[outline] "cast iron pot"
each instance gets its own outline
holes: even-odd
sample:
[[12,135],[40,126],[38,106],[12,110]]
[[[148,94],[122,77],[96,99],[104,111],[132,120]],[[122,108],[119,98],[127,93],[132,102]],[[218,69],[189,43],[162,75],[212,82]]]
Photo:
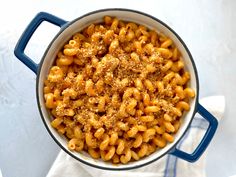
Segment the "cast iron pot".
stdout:
[[[47,13],[43,12],[38,13],[25,30],[17,44],[14,51],[16,57],[35,73],[37,77],[36,84],[36,92],[38,108],[45,127],[51,136],[60,147],[68,154],[79,161],[88,165],[102,169],[117,170],[134,169],[151,163],[159,159],[163,156],[169,153],[177,157],[190,162],[195,162],[203,153],[209,144],[213,137],[218,125],[216,118],[211,115],[204,107],[199,104],[199,83],[197,71],[195,64],[190,52],[185,44],[176,32],[160,20],[150,15],[138,11],[127,9],[120,9],[116,8],[114,9],[104,9],[91,12],[84,15],[74,20],[69,22]],[[137,161],[131,162],[124,164],[114,165],[108,162],[105,162],[100,159],[93,159],[85,152],[80,153],[76,152],[72,152],[67,149],[68,140],[57,132],[50,124],[52,117],[45,106],[43,90],[44,82],[58,52],[69,39],[77,32],[83,29],[92,23],[100,23],[105,15],[114,16],[125,21],[131,21],[146,26],[151,29],[159,31],[170,37],[182,54],[185,65],[185,69],[190,72],[191,78],[190,83],[190,87],[194,89],[196,93],[196,97],[190,101],[190,111],[184,114],[184,118],[179,130],[175,136],[174,142],[146,157]],[[44,20],[60,27],[60,31],[56,35],[49,45],[42,58],[39,64],[35,63],[32,59],[25,55],[24,51],[29,40],[38,27]],[[190,154],[177,148],[178,143],[184,135],[190,126],[194,116],[197,112],[210,123],[200,143],[194,151],[194,152]]]

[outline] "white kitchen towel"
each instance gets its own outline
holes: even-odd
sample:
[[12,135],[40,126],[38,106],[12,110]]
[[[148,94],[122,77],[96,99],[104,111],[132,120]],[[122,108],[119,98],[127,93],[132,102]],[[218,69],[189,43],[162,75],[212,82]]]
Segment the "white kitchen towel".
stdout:
[[[180,159],[170,154],[166,155],[157,161],[151,164],[137,169],[125,171],[110,171],[98,169],[83,164],[74,159],[61,150],[46,177],[108,177],[112,176],[117,177],[187,177],[191,176],[198,177],[205,177],[206,151],[196,163],[190,163]],[[197,113],[189,129],[185,135],[182,139],[178,144],[177,147],[189,153],[193,151],[199,143],[207,128],[209,123],[198,114]],[[225,108],[225,96],[210,96],[212,97],[207,97],[200,100],[200,103],[220,121],[223,116]]]

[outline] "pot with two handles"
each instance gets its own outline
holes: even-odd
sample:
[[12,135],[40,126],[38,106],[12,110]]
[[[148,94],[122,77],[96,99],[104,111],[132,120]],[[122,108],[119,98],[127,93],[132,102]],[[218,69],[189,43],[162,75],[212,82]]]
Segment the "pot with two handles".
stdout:
[[[204,107],[199,104],[199,83],[197,71],[195,64],[190,52],[185,44],[175,31],[160,20],[150,15],[138,11],[127,9],[119,9],[104,9],[91,12],[69,22],[47,13],[43,12],[38,13],[25,30],[17,44],[14,52],[17,58],[36,74],[37,78],[36,83],[36,92],[38,108],[45,127],[51,136],[55,141],[65,152],[79,161],[91,166],[96,167],[101,169],[116,170],[134,169],[151,163],[159,159],[163,156],[169,153],[177,157],[190,162],[195,162],[203,153],[212,139],[217,128],[218,123],[215,117],[212,116]],[[183,116],[185,116],[178,132],[176,133],[174,142],[146,157],[136,161],[125,164],[114,165],[108,162],[105,162],[100,159],[94,159],[84,152],[80,153],[69,151],[67,147],[68,140],[63,136],[58,133],[55,129],[51,127],[50,123],[52,119],[45,106],[44,96],[43,92],[44,82],[54,61],[59,50],[63,47],[64,43],[70,39],[72,35],[88,26],[89,24],[101,22],[104,16],[114,16],[124,21],[129,21],[146,26],[150,29],[154,29],[163,33],[167,36],[171,38],[181,53],[184,61],[186,70],[188,70],[191,78],[190,83],[191,88],[195,91],[196,95],[190,102],[190,110]],[[27,44],[31,37],[38,27],[43,21],[46,21],[60,27],[60,31],[56,35],[49,45],[42,58],[39,64],[36,63],[24,53]],[[178,143],[189,128],[196,112],[198,113],[210,123],[201,141],[193,153],[187,153],[177,148]]]

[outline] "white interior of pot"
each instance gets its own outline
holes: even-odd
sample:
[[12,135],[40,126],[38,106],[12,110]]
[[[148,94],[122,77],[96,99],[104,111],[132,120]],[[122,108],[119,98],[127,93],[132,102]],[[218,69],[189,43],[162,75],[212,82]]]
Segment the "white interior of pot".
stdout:
[[[50,47],[47,54],[46,53],[39,77],[38,92],[39,96],[39,100],[42,113],[47,125],[51,132],[60,144],[67,150],[67,140],[65,137],[58,134],[57,131],[50,126],[50,122],[52,119],[46,108],[45,108],[43,92],[43,85],[44,81],[47,76],[48,72],[54,61],[56,55],[66,42],[71,38],[73,34],[81,30],[89,25],[88,24],[101,22],[105,15],[115,16],[119,19],[126,21],[130,21],[147,26],[149,28],[163,33],[172,39],[182,54],[185,65],[185,69],[190,72],[191,76],[191,80],[189,84],[195,91],[197,87],[197,83],[195,75],[193,66],[189,56],[184,47],[177,37],[167,28],[160,23],[153,19],[149,17],[135,12],[127,11],[117,11],[109,10],[107,11],[103,11],[88,15],[76,21],[65,29],[55,40]],[[175,141],[169,144],[163,149],[159,149],[154,153],[140,160],[123,165],[124,164],[114,165],[109,162],[105,162],[101,160],[96,160],[92,158],[85,152],[81,153],[73,152],[69,152],[83,161],[86,161],[87,163],[106,168],[116,169],[129,168],[142,165],[157,158],[161,156],[171,149],[174,145],[181,137],[187,128],[191,120],[194,110],[196,102],[196,96],[191,102],[191,107],[190,111],[183,116],[183,121],[181,126],[179,130],[175,136]]]

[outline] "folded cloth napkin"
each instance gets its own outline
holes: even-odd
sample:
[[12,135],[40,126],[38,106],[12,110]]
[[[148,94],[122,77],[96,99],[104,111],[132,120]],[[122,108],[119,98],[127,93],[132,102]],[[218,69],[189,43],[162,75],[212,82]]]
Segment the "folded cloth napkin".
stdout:
[[[110,171],[97,169],[83,164],[74,159],[61,150],[46,177],[108,177],[112,176],[117,177],[187,177],[191,176],[198,177],[206,177],[205,171],[206,151],[197,162],[193,163],[187,162],[169,154],[165,156],[153,163],[144,167],[132,170],[124,171]],[[189,129],[185,135],[182,139],[178,144],[177,147],[189,153],[193,151],[199,143],[206,130],[208,126],[208,122],[204,119],[197,113]],[[225,106],[225,100],[224,96],[210,96],[212,97],[207,97],[200,100],[200,103],[219,120],[222,118],[224,112]]]

